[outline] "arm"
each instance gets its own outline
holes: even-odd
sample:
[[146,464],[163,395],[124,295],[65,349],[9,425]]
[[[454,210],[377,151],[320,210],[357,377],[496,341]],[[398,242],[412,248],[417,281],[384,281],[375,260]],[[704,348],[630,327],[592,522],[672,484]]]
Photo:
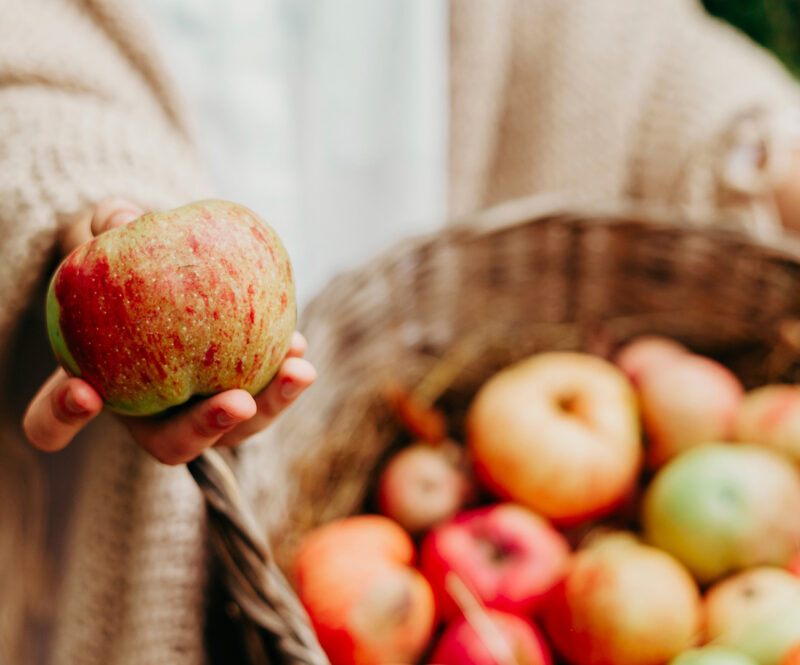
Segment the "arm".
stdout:
[[[511,198],[545,192],[567,192],[573,202],[634,198],[674,205],[705,221],[739,213],[752,214],[752,203],[760,204],[773,224],[777,221],[771,203],[774,187],[786,174],[780,118],[800,106],[797,84],[775,58],[739,32],[706,14],[698,0],[574,0],[501,0],[492,4],[463,0],[452,3],[451,46],[450,206],[455,215]],[[768,158],[741,183],[726,176],[727,148],[745,133],[754,145],[764,144]]]

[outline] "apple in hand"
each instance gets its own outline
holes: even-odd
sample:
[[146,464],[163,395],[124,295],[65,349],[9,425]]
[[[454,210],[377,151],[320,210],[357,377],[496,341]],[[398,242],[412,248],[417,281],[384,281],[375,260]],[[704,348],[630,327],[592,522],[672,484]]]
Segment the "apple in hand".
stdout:
[[743,442],[764,445],[784,453],[797,462],[800,462],[800,386],[788,385],[766,385],[747,393],[740,408],[736,426],[736,439]]
[[684,450],[711,441],[730,440],[734,433],[738,409],[745,391],[737,377],[723,365],[707,357],[689,353],[674,354],[667,362],[654,363],[640,373],[637,383],[644,427],[648,440],[648,465],[658,468]]
[[277,234],[246,207],[224,201],[206,200],[165,212],[149,213],[126,225],[101,234],[68,255],[55,272],[47,296],[47,324],[51,344],[60,363],[71,374],[89,381],[110,409],[129,415],[151,415],[182,403],[197,395],[209,395],[238,387],[256,395],[274,375],[288,350],[296,319],[294,288],[289,258]]
[[618,368],[598,357],[578,352],[550,352],[532,356],[501,371],[487,381],[470,405],[467,418],[467,437],[478,477],[499,496],[516,501],[562,524],[572,524],[608,513],[622,502],[635,485],[642,455],[636,398],[630,383]]
[[726,647],[716,646],[707,646],[697,649],[691,649],[682,653],[668,663],[670,665],[759,665],[755,660],[743,652]]
[[361,515],[332,522],[313,531],[305,538],[294,559],[293,571],[296,591],[308,613],[321,645],[334,665],[372,665],[376,663],[414,663],[420,658],[431,637],[435,623],[434,599],[429,584],[413,566],[416,551],[408,534],[389,518],[376,515]]
[[764,566],[752,568],[727,578],[710,588],[706,595],[707,621],[707,638],[717,644],[732,647],[750,655],[761,665],[781,665],[782,661],[800,641],[800,580],[781,568]]
[[420,556],[420,568],[432,585],[440,611],[445,618],[453,618],[459,611],[448,588],[448,575],[455,574],[463,583],[485,606],[521,615],[530,615],[565,574],[570,552],[566,539],[543,518],[524,507],[509,502],[463,512],[430,531],[422,542]]
[[617,353],[614,359],[615,364],[625,373],[634,385],[638,385],[642,373],[663,362],[668,362],[679,354],[689,353],[687,349],[681,344],[671,339],[655,335],[646,335],[638,337],[624,345]]
[[645,536],[650,543],[671,553],[684,563],[700,582],[708,583],[737,570],[760,564],[786,565],[797,551],[800,540],[800,471],[786,458],[763,447],[740,444],[707,444],[683,453],[660,470],[647,488],[643,501],[643,524]]
[[441,522],[454,516],[474,495],[472,483],[469,477],[463,448],[451,441],[445,441],[435,444],[417,443],[403,449],[392,457],[381,474],[378,485],[378,504],[380,512],[396,521],[411,533],[420,533]]
[[673,657],[696,644],[702,629],[702,604],[696,583],[680,563],[663,551],[639,543],[630,533],[614,533],[597,537],[574,555],[568,574],[546,603],[543,614],[545,629],[557,651],[572,665],[661,665]]
[[548,647],[538,628],[530,620],[514,615],[490,609],[473,618],[472,624],[465,617],[458,618],[448,625],[435,647],[430,661],[438,665],[508,665],[512,663],[519,665],[551,665],[552,661]]

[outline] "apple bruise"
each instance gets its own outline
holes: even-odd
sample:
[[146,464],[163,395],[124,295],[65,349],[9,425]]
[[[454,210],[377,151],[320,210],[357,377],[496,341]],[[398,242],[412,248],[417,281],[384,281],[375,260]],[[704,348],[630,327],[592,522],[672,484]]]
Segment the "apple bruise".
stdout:
[[110,407],[124,413],[153,414],[186,401],[194,394],[206,395],[237,386],[256,394],[269,381],[287,350],[295,320],[290,264],[278,238],[243,207],[208,200],[166,213],[146,215],[127,226],[107,232],[75,251],[62,263],[53,281],[60,333],[80,375],[95,387]]

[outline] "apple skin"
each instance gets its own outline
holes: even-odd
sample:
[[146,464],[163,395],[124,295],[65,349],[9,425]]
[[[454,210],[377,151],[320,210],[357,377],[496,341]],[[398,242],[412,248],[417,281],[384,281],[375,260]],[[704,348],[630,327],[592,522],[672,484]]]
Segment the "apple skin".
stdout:
[[788,570],[797,577],[800,577],[800,551],[791,559],[787,566]]
[[782,660],[780,665],[800,665],[800,641],[798,641],[797,645],[791,649],[784,659]]
[[613,533],[600,536],[574,555],[568,574],[548,600],[543,611],[544,628],[556,650],[572,665],[661,665],[681,652],[695,645],[702,631],[702,603],[696,583],[680,563],[665,552],[639,543],[631,533]]
[[451,520],[436,527],[425,536],[420,549],[420,568],[433,587],[440,615],[451,619],[460,613],[446,588],[447,575],[453,573],[488,607],[520,615],[532,615],[546,596],[565,575],[570,555],[567,540],[543,518],[524,507],[509,502],[462,512]]
[[647,335],[638,337],[624,345],[615,355],[614,362],[628,377],[634,385],[638,385],[642,373],[661,363],[669,361],[679,354],[689,353],[687,349],[677,341],[665,337],[654,335]]
[[413,566],[416,551],[408,534],[392,520],[378,515],[359,515],[332,522],[309,533],[296,554],[293,567],[295,589],[309,616],[323,648],[334,665],[370,665],[381,663],[416,663],[431,639],[435,623],[435,608],[433,594],[427,581]]
[[[510,660],[497,661],[475,628],[462,616],[448,625],[436,645],[430,661],[438,665],[506,665]],[[486,610],[486,616],[504,639],[517,665],[553,665],[549,648],[538,628],[530,621],[524,618],[495,610]]]
[[761,564],[786,565],[796,552],[800,536],[800,471],[785,457],[760,446],[718,443],[704,445],[683,453],[660,470],[648,486],[643,499],[643,524],[645,537],[648,542],[669,552],[683,562],[701,583],[710,583],[731,572]]
[[772,384],[760,387],[747,393],[741,405],[736,425],[736,439],[743,442],[764,445],[784,453],[796,461],[800,463],[800,386]]
[[800,641],[800,580],[781,568],[764,566],[749,569],[727,578],[710,588],[706,595],[707,621],[707,638],[716,644],[732,647],[750,655],[761,665],[778,665]]
[[682,653],[670,661],[669,665],[759,665],[757,661],[740,651],[725,647],[715,646],[708,646],[689,650]]
[[500,371],[484,384],[469,407],[467,418],[467,440],[478,477],[498,496],[518,502],[561,524],[575,524],[612,512],[635,486],[641,463],[642,451],[636,397],[630,383],[618,368],[599,357],[577,352],[550,352],[535,355]]
[[57,360],[72,375],[82,377],[96,389],[110,409],[127,415],[152,415],[187,401],[194,395],[210,395],[227,389],[241,388],[256,395],[275,374],[288,349],[297,318],[292,273],[287,253],[276,233],[247,208],[226,201],[205,200],[169,211],[147,214],[122,227],[101,234],[66,257],[53,275],[47,295],[47,328]]
[[738,412],[745,390],[736,376],[720,363],[700,355],[685,353],[672,356],[668,362],[655,363],[640,373],[637,384],[644,427],[648,439],[647,460],[650,468],[658,468],[683,451],[710,441],[730,440],[733,436]]
[[378,485],[377,499],[380,512],[396,521],[412,534],[420,533],[454,516],[474,495],[473,485],[469,477],[463,448],[451,441],[445,441],[434,445],[423,443],[412,444],[395,454],[390,460],[381,474]]

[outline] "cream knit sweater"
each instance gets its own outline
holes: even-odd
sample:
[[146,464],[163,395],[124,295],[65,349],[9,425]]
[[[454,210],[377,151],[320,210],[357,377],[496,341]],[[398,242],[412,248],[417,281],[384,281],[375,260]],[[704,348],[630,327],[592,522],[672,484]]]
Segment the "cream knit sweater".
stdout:
[[[455,215],[511,197],[546,191],[566,191],[577,199],[637,197],[690,206],[694,213],[745,210],[767,190],[781,142],[772,116],[797,105],[797,87],[773,59],[733,31],[705,17],[693,0],[452,0],[450,202]],[[40,312],[42,287],[53,260],[59,214],[106,196],[124,196],[149,208],[163,208],[212,194],[198,165],[174,90],[155,52],[148,28],[125,0],[0,0],[0,364],[3,374],[0,437],[0,583],[0,663],[23,662],[19,649],[26,619],[40,609],[30,599],[41,594],[34,574],[21,574],[35,561],[41,538],[37,523],[41,457],[26,448],[19,425],[22,407],[52,361],[42,337]],[[185,469],[162,467],[139,452],[112,418],[102,416],[75,443],[85,451],[80,494],[70,524],[68,557],[59,567],[60,596],[45,595],[54,611],[52,663],[99,665],[186,665],[204,662],[203,633],[206,562],[202,502]],[[725,150],[752,126],[752,141],[766,148],[766,177],[732,178]]]

